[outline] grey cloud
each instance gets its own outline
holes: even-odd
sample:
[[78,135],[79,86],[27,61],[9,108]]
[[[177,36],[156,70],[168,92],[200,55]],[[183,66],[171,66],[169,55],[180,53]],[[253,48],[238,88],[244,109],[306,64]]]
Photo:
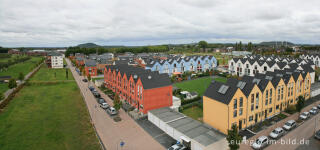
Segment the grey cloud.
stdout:
[[314,0],[310,0],[306,2],[299,0],[270,0],[262,2],[255,0],[231,0],[227,1],[221,0],[143,0],[136,1],[128,0],[115,0],[111,1],[101,0],[66,0],[57,2],[56,0],[42,0],[38,1],[30,0],[0,0],[0,46],[67,46],[76,45],[83,42],[96,42],[99,44],[120,45],[135,45],[194,42],[198,40],[206,40],[210,42],[222,42],[251,41],[258,42],[268,40],[292,40],[293,42],[316,43],[320,42],[318,36],[320,32],[319,20],[320,12],[320,1]]

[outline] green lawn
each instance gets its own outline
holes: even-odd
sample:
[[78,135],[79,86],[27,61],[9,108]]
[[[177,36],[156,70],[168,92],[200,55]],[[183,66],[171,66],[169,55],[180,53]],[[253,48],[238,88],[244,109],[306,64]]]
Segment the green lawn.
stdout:
[[[76,83],[74,82],[69,82],[46,85],[36,85],[32,84],[24,87],[0,114],[0,150],[9,150],[16,149],[33,150],[37,149],[42,150],[95,150],[100,149],[99,143],[92,127],[87,109]],[[50,74],[42,73],[47,68],[41,68],[39,73],[45,76],[38,79],[42,81],[45,77],[49,80],[53,79]],[[33,77],[37,79],[38,73]],[[64,72],[59,73],[64,75]]]
[[9,66],[8,70],[4,71],[0,71],[0,76],[10,76],[14,78],[18,78],[19,73],[21,72],[25,75],[32,71],[36,66],[38,62],[43,58],[41,57],[32,57],[30,60],[20,63],[10,66]]
[[[179,88],[183,91],[188,91],[190,92],[195,91],[201,96],[202,96],[210,84],[212,80],[212,78],[210,77],[204,77],[197,79],[188,81],[184,81],[180,83],[176,83],[175,86]],[[225,82],[226,82],[227,79],[222,77],[217,77],[219,78],[215,78],[216,81]]]
[[56,69],[48,68],[47,65],[42,65],[40,70],[36,73],[30,81],[49,81],[47,80],[54,81],[72,80],[74,80],[74,79],[70,70],[68,68],[68,78],[66,78],[66,69]]
[[18,55],[11,55],[11,57],[9,58],[2,58],[1,57],[0,62],[8,62],[8,60],[13,60],[18,57],[23,58],[28,56]]
[[203,110],[201,109],[197,106],[195,106],[182,110],[182,113],[185,114],[185,115],[190,117],[196,120],[201,121],[202,121],[203,115]]
[[[8,70],[4,71],[0,71],[0,76],[10,76],[17,79],[20,72],[23,72],[24,76],[25,75],[32,71],[40,60],[43,58],[41,57],[31,57],[33,58],[24,62],[20,63],[10,66],[9,66]],[[7,83],[0,83],[0,95],[9,89]]]

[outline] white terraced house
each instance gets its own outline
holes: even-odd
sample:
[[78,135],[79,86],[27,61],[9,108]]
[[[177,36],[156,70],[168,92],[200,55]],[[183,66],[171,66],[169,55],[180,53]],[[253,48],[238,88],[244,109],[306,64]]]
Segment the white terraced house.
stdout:
[[312,61],[315,65],[315,66],[320,67],[320,55],[318,54],[305,54],[307,55],[303,54],[299,56],[301,57],[299,58],[306,60]]
[[267,71],[272,72],[274,72],[278,70],[285,70],[290,71],[297,70],[309,72],[311,77],[311,82],[314,83],[315,75],[315,70],[314,72],[315,66],[313,62],[314,61],[309,60],[297,59],[289,58],[285,58],[270,56],[249,55],[242,58],[234,58],[230,60],[229,59],[228,65],[229,63],[229,73],[233,75],[236,75],[241,77],[245,75],[252,76],[254,76],[259,73],[265,74]]

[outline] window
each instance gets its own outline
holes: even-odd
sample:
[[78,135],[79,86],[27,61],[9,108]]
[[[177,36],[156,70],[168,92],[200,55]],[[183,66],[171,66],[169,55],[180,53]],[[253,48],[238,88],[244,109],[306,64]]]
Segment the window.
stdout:
[[254,94],[251,94],[251,111],[255,110],[254,109]]
[[276,105],[276,109],[278,110],[279,109],[279,105]]
[[237,110],[234,110],[233,116],[234,118],[237,117]]
[[237,109],[237,99],[234,99],[234,109]]
[[259,93],[256,93],[256,109],[258,109],[259,101]]
[[272,89],[270,89],[269,96],[269,104],[273,103],[272,102]]
[[266,94],[265,105],[268,105],[268,91],[267,89]]
[[238,107],[243,107],[243,97],[240,97],[240,103],[239,101],[240,105],[239,103],[240,106]]
[[272,112],[272,108],[270,108],[269,111],[270,114]]
[[249,119],[249,121],[252,121],[253,120],[253,116],[250,116]]
[[240,108],[239,111],[239,116],[241,116],[243,111],[243,108]]
[[282,84],[281,89],[281,100],[283,100],[284,94],[283,95],[284,91],[284,86]]
[[278,102],[280,99],[280,86],[278,86],[278,95],[277,93],[278,97]]

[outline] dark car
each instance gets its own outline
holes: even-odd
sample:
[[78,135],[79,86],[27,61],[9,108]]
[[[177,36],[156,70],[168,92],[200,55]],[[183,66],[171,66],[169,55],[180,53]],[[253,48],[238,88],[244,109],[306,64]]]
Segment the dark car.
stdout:
[[100,98],[102,96],[97,92],[93,92],[93,94],[96,98]]
[[100,104],[105,103],[105,100],[102,98],[97,98],[97,102]]
[[315,134],[315,136],[314,137],[319,140],[320,140],[320,130],[318,130]]
[[86,79],[81,80],[84,82],[88,82],[88,80]]
[[94,91],[96,89],[92,86],[90,86],[88,87],[90,91]]

